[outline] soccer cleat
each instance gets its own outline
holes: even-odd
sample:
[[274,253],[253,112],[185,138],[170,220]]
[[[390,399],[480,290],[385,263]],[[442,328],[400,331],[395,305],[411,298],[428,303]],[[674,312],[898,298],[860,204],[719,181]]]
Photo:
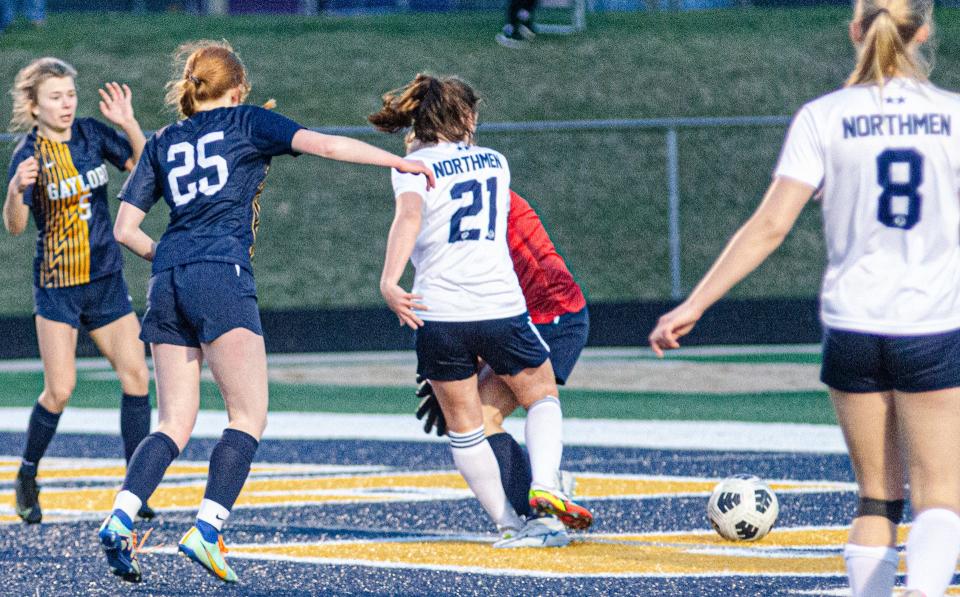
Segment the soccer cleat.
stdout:
[[508,536],[504,536],[492,545],[496,548],[513,548],[532,547],[536,548],[549,547],[563,547],[571,542],[562,522],[554,517],[538,517],[527,520],[523,528],[518,531],[511,529],[512,533]]
[[145,503],[143,503],[137,513],[138,517],[143,520],[151,520],[156,517],[156,513],[150,506]]
[[528,22],[519,24],[517,28],[517,32],[520,38],[526,41],[533,41],[536,37],[535,29],[532,23]]
[[510,24],[504,26],[503,31],[495,36],[496,42],[502,46],[513,49],[520,49],[525,48],[528,44],[527,40],[518,32]]
[[36,481],[36,475],[24,474],[22,468],[18,473],[15,482],[16,510],[19,517],[27,524],[36,524],[41,522],[42,518],[42,512],[38,501],[39,491]]
[[590,527],[594,516],[585,508],[576,504],[558,490],[535,486],[530,489],[529,498],[531,508],[540,513],[557,517],[567,527],[577,530],[584,530]]
[[218,535],[217,543],[213,543],[205,541],[199,530],[194,526],[181,539],[178,546],[179,551],[187,557],[201,565],[213,575],[226,582],[238,582],[238,577],[226,562],[223,556],[228,550],[223,542],[222,535]]
[[[138,546],[136,533],[129,529],[116,515],[112,514],[102,524],[98,533],[99,540],[113,574],[128,582],[137,583],[141,581],[141,571],[139,563],[136,557],[136,551]],[[149,534],[144,536],[144,542]]]

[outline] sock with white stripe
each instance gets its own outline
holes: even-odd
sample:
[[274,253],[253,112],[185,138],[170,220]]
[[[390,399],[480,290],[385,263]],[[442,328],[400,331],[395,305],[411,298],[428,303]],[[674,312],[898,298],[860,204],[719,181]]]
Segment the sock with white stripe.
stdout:
[[498,462],[488,442],[484,436],[484,430],[482,426],[475,430],[462,433],[448,431],[454,463],[457,468],[484,509],[499,528],[521,528],[523,524],[507,499],[501,480]]
[[844,551],[844,558],[852,597],[869,597],[891,595],[895,584],[897,568],[899,561],[898,553],[895,548],[884,546],[865,546],[853,544],[847,544]]
[[919,591],[930,597],[944,594],[952,580],[960,551],[960,516],[949,510],[942,508],[924,510],[914,519],[906,546],[907,574],[907,590]]
[[528,407],[525,425],[525,441],[530,461],[532,476],[532,485],[548,488],[559,489],[555,484],[562,456],[562,413],[559,401],[556,397],[547,396]]

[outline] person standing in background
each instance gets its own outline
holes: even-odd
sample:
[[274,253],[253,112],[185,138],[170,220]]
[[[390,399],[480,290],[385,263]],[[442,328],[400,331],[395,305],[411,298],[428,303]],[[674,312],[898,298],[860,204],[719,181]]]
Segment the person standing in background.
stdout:
[[0,33],[6,30],[14,20],[17,12],[18,5],[24,15],[31,24],[35,27],[41,27],[45,25],[46,19],[46,0],[0,0]]

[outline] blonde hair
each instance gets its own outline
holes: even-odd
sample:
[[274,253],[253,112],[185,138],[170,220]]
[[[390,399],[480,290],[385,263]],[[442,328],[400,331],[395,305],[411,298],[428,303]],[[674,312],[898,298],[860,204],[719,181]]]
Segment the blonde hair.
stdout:
[[[436,77],[421,73],[416,75],[415,79],[404,87],[390,91],[382,96],[383,105],[380,111],[368,116],[368,120],[378,130],[393,133],[412,127],[413,138],[425,143],[436,143],[441,137],[450,141],[472,140],[477,108],[480,99],[470,85],[457,77]],[[414,140],[408,137],[408,143]]]
[[931,68],[931,59],[908,46],[921,27],[932,22],[933,0],[856,0],[854,22],[861,30],[861,41],[857,44],[858,58],[856,66],[847,81],[847,86],[866,84],[877,84],[882,86],[887,78],[902,74],[926,81]]
[[241,91],[240,101],[244,102],[251,88],[244,65],[227,41],[202,40],[181,45],[175,53],[174,58],[178,73],[175,78],[167,83],[166,104],[177,110],[181,117],[186,118],[196,113],[199,102],[220,98],[231,89],[239,87]]
[[20,132],[28,130],[36,125],[36,119],[30,110],[38,104],[38,90],[41,84],[51,78],[76,78],[77,72],[73,66],[59,59],[51,57],[45,57],[33,61],[17,73],[13,86],[10,91],[13,101],[12,116],[9,127],[10,132]]

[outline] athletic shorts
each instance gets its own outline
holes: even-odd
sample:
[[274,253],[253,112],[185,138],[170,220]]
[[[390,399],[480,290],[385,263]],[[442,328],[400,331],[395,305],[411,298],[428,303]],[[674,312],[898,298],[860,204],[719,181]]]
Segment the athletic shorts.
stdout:
[[881,392],[895,390],[914,393],[960,387],[960,330],[928,335],[910,336],[892,336],[828,329],[824,333],[821,381],[833,389],[853,393]]
[[549,358],[549,350],[527,313],[509,318],[469,322],[449,322],[427,321],[416,331],[416,349],[418,360],[418,374],[430,380],[451,381],[466,379],[477,373],[478,357],[483,359],[498,375],[514,375],[525,369],[539,367]]
[[83,284],[60,288],[34,287],[35,314],[52,321],[65,323],[77,329],[96,330],[134,311],[122,271],[118,271]]
[[262,329],[257,303],[255,282],[251,272],[232,263],[210,261],[185,264],[159,272],[150,278],[146,311],[142,324],[141,338],[144,342],[199,347],[201,343],[209,343],[232,329],[244,328],[262,336]]
[[589,327],[589,316],[588,311],[585,307],[578,312],[565,314],[557,317],[553,322],[544,324],[535,324],[541,336],[550,348],[550,358],[553,368],[557,384],[564,385],[576,363],[588,339]]

